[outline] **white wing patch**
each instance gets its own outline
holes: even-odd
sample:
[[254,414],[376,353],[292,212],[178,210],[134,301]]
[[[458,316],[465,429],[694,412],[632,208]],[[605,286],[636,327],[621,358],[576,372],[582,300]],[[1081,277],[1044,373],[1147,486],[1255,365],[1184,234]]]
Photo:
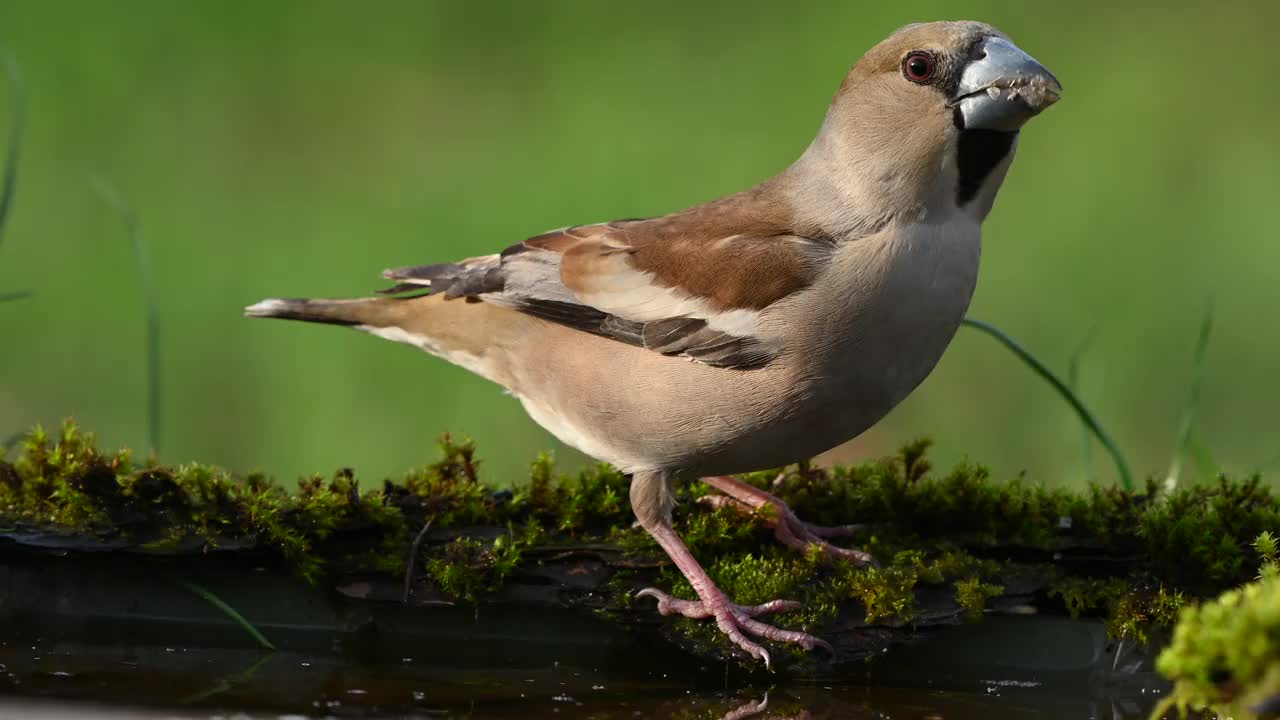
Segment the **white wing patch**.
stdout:
[[753,310],[718,311],[704,300],[656,283],[654,274],[633,269],[623,255],[607,256],[593,268],[594,272],[582,280],[582,286],[576,294],[580,301],[606,312],[630,320],[649,322],[681,317],[705,320],[712,329],[747,338],[755,333],[758,313]]

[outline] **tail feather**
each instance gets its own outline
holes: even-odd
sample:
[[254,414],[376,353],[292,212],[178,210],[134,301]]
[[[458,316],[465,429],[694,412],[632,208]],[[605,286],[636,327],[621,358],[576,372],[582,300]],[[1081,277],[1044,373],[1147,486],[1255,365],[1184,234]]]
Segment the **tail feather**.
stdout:
[[335,299],[301,299],[271,298],[246,307],[243,312],[246,317],[287,319],[347,326],[385,326],[390,320],[390,303],[397,302],[389,298]]

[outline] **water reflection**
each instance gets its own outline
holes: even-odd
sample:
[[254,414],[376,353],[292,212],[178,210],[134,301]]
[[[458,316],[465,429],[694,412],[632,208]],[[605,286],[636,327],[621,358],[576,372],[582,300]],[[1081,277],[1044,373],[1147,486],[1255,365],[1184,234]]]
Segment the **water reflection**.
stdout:
[[[481,670],[420,661],[355,662],[338,656],[277,652],[265,656],[249,650],[86,646],[57,643],[18,646],[12,642],[0,647],[0,716],[47,717],[99,717],[103,712],[99,706],[79,706],[70,700],[167,708],[165,717],[212,717],[229,710],[258,713],[263,717],[290,715],[359,717],[489,718],[627,720],[686,718],[736,720],[846,719],[987,720],[994,718],[1145,719],[1159,697],[1140,688],[1101,687],[1090,690],[1014,677],[975,683],[964,677],[903,678],[892,666],[811,682],[794,682],[760,689],[706,686],[716,672],[624,674],[558,664],[534,668],[518,664]],[[21,712],[13,710],[15,698],[24,698]],[[442,658],[449,648],[435,648],[432,654]]]

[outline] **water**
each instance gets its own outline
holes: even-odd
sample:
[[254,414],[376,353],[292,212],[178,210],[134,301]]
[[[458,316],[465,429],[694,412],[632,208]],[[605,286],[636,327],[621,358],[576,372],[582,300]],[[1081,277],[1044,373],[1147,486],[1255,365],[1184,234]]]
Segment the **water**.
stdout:
[[[141,633],[131,642],[85,642],[95,634],[78,627],[76,641],[16,638],[36,628],[7,626],[0,654],[0,718],[147,717],[146,707],[158,717],[371,717],[568,719],[649,718],[910,718],[923,720],[1012,718],[1117,719],[1146,718],[1159,698],[1159,680],[1143,668],[1121,673],[1113,654],[1090,658],[1097,635],[1092,624],[1046,619],[992,618],[983,624],[944,631],[867,663],[849,664],[813,678],[748,680],[731,674],[725,666],[700,665],[655,644],[606,638],[587,652],[568,634],[562,647],[553,642],[505,642],[482,629],[483,623],[458,623],[454,638],[374,637],[358,642],[338,641],[325,648],[285,636],[283,644],[304,647],[267,653],[244,647],[203,647],[156,644],[154,633]],[[236,633],[228,632],[222,640],[239,643]]]
[[[1145,719],[1167,687],[1151,668],[1152,650],[1108,642],[1101,623],[1038,614],[990,615],[980,623],[920,631],[918,638],[867,661],[848,661],[800,678],[745,674],[735,667],[692,659],[659,639],[660,617],[638,613],[630,629],[585,613],[538,604],[537,586],[518,604],[465,607],[410,607],[401,603],[397,582],[383,589],[362,580],[328,588],[307,586],[277,573],[178,559],[139,560],[35,554],[0,562],[0,718],[192,717],[364,717],[561,719],[882,718],[929,720],[1040,718],[1127,720]],[[197,581],[252,619],[280,650],[264,654],[242,628],[183,583]]]

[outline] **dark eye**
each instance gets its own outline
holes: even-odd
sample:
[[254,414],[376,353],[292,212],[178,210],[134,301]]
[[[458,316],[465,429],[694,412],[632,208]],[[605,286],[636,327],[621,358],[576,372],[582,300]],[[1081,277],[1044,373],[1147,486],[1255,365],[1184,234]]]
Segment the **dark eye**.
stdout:
[[904,58],[902,66],[902,72],[907,79],[918,84],[927,83],[934,75],[936,64],[933,56],[926,52],[920,51],[913,51]]

